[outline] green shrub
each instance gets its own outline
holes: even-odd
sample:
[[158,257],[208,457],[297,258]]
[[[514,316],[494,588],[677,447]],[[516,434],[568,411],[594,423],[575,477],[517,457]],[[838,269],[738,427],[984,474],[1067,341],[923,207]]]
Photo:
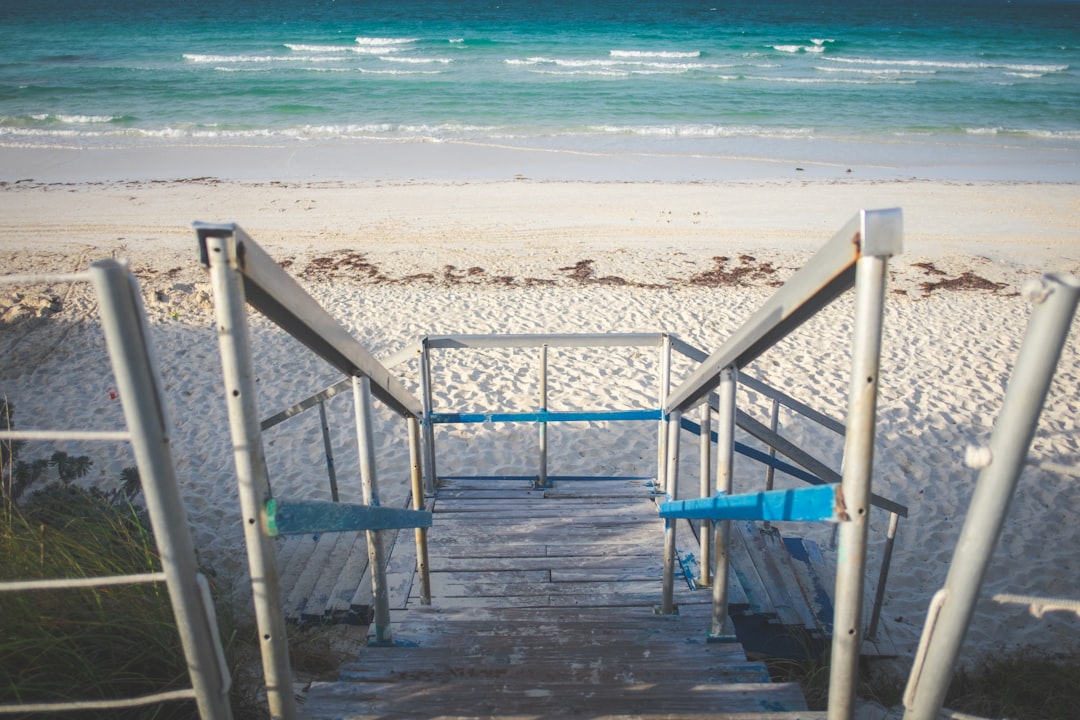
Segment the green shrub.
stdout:
[[[68,700],[120,698],[191,686],[166,587],[161,583],[0,594],[0,702],[52,702]],[[19,505],[8,504],[0,524],[0,577],[7,579],[47,579],[157,572],[161,564],[146,516],[120,495],[54,483]],[[181,702],[130,710],[104,712],[95,716],[115,718],[177,718],[194,716],[194,703]],[[93,712],[64,717],[94,717]]]

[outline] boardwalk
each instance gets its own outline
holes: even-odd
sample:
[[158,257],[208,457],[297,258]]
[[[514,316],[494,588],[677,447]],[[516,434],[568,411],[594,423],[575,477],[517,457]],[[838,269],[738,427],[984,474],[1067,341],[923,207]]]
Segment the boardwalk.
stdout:
[[[559,481],[549,490],[532,490],[528,480],[445,480],[432,504],[436,519],[429,537],[434,605],[422,606],[412,572],[391,573],[394,646],[362,648],[358,660],[342,668],[340,682],[314,684],[302,711],[309,718],[434,718],[439,717],[554,718],[558,717],[723,718],[752,717],[811,718],[798,686],[770,682],[763,663],[748,662],[739,644],[707,642],[711,594],[676,582],[677,616],[657,616],[662,574],[662,529],[648,480]],[[404,570],[413,564],[411,533],[403,533],[393,547],[390,566]]]

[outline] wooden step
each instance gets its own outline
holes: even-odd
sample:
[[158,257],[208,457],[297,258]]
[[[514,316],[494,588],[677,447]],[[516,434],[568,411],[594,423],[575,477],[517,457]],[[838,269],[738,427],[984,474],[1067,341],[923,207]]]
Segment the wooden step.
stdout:
[[824,720],[827,713],[788,708],[802,703],[798,685],[774,683],[710,684],[688,684],[669,680],[613,685],[542,682],[504,683],[462,677],[450,682],[433,685],[428,679],[391,683],[313,683],[302,709],[303,717],[313,720],[368,720],[401,718],[449,720],[453,718],[487,718],[491,720],[545,717],[574,717],[615,720],[621,718],[647,720]]

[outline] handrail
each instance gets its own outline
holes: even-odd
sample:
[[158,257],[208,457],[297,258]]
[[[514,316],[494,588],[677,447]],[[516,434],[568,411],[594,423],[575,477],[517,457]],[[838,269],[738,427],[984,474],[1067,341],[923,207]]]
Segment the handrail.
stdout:
[[[845,428],[843,423],[803,403],[760,380],[747,375],[740,375],[739,383],[767,397],[778,401],[784,406],[814,421],[840,435],[845,434]],[[709,354],[672,335],[672,349],[690,359],[700,363],[708,359]]]
[[[669,394],[662,406],[671,428],[669,443],[677,445],[682,413],[708,400],[715,388],[720,396],[717,485],[725,493],[731,494],[732,456],[736,423],[735,395],[739,371],[851,288],[856,288],[850,380],[841,491],[848,520],[839,527],[839,565],[837,569],[829,708],[830,717],[848,717],[853,711],[857,670],[863,632],[861,627],[869,509],[874,500],[871,488],[887,260],[902,249],[901,211],[894,209],[861,211],[780,288],[676,389]],[[726,606],[727,563],[718,563],[714,589],[713,635],[722,635]],[[661,613],[672,614],[669,566],[673,563],[675,523],[668,523],[665,544],[665,588]],[[722,520],[716,541],[718,559],[726,558],[729,520]],[[759,436],[776,436],[767,428],[743,415],[742,426],[752,425]],[[670,502],[676,501],[677,478],[665,483]],[[668,464],[677,473],[677,461]]]
[[471,348],[537,348],[546,345],[550,347],[641,347],[660,346],[663,341],[664,333],[606,333],[602,334],[512,334],[500,335],[482,334],[430,335],[425,338],[430,348],[435,349]]
[[861,211],[772,296],[680,386],[671,393],[664,408],[666,413],[690,409],[715,387],[723,370],[729,367],[741,369],[855,284],[855,264],[861,257],[884,257],[899,253],[901,246],[900,213],[898,209]]
[[[210,276],[244,530],[270,717],[290,720],[298,713],[291,686],[291,671],[272,534],[278,505],[272,493],[262,440],[262,431],[317,405],[322,413],[325,400],[343,390],[346,382],[352,390],[363,506],[369,509],[380,507],[375,466],[372,398],[377,398],[408,422],[411,463],[410,478],[414,493],[420,465],[419,447],[413,440],[424,407],[405,386],[237,225],[195,223],[201,259]],[[254,364],[247,322],[249,304],[348,377],[342,381],[265,420],[259,420]],[[385,513],[356,510],[355,506],[327,505],[326,512],[336,513],[335,530],[366,530],[373,598],[375,642],[391,643],[391,621],[386,579],[386,549],[381,532]],[[416,529],[418,558],[426,556],[425,522],[430,524],[430,515],[418,509],[397,511]],[[326,422],[322,423],[333,500],[338,500]],[[292,515],[312,515],[303,506],[293,504]],[[290,533],[303,530],[295,525],[288,525]]]
[[9,581],[0,583],[0,592],[46,591],[64,588],[84,588],[162,582],[166,584],[192,687],[131,697],[102,700],[1,704],[0,715],[135,707],[177,700],[195,700],[203,720],[230,720],[232,716],[228,696],[230,677],[224,658],[208,581],[199,571],[194,546],[171,455],[167,414],[138,284],[127,265],[113,260],[100,260],[83,273],[7,277],[0,282],[72,282],[91,281],[97,297],[102,328],[117,385],[127,431],[82,431],[50,430],[6,431],[0,434],[2,439],[70,439],[131,443],[153,535],[161,556],[162,571],[110,576]]
[[195,223],[203,266],[209,268],[212,250],[207,245],[207,238],[219,238],[233,245],[237,269],[243,279],[243,288],[246,301],[348,377],[362,375],[372,380],[372,392],[398,414],[407,417],[418,417],[423,413],[420,404],[385,367],[316,301],[236,224]]
[[904,695],[905,720],[927,720],[939,716],[965,634],[974,615],[975,608],[1041,415],[1042,409],[1080,303],[1080,277],[1051,274],[1025,288],[1025,296],[1033,306],[1027,327],[987,449],[990,461],[982,466],[942,589],[934,595]]

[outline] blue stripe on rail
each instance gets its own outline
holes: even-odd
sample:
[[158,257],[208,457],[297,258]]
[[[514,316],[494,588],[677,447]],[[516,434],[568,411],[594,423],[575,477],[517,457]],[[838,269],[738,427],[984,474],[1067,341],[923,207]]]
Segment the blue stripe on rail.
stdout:
[[716,497],[667,502],[660,505],[659,514],[661,518],[677,518],[723,520],[786,521],[824,521],[839,522],[848,520],[840,484],[830,484],[802,488],[730,495],[720,495]]
[[314,533],[432,527],[432,512],[321,501],[286,501],[271,499],[266,504],[267,533],[271,536]]
[[661,420],[663,416],[662,411],[657,409],[587,412],[562,412],[540,411],[513,413],[432,413],[429,420],[434,424],[506,422],[559,422],[610,421]]

